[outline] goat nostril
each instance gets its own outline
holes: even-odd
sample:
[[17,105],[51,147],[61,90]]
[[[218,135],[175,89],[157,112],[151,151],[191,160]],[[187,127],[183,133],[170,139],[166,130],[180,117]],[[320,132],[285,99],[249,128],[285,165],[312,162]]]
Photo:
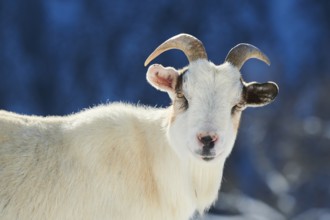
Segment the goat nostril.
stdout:
[[203,151],[209,151],[215,147],[215,144],[218,140],[218,135],[214,132],[201,132],[197,134],[198,141],[202,144]]
[[217,137],[213,137],[208,135],[209,136],[200,137],[199,140],[204,146],[211,146],[211,145],[213,146],[217,139]]
[[200,138],[200,142],[205,145],[209,145],[212,141],[213,143],[213,140],[211,136],[205,136]]

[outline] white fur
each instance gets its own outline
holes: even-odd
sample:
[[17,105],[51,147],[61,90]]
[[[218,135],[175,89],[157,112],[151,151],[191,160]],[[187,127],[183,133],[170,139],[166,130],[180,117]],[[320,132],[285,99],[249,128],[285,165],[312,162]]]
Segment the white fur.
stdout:
[[[242,85],[240,81],[240,74],[238,70],[227,63],[216,67],[213,63],[203,60],[198,60],[190,64],[189,71],[185,76],[183,86],[183,91],[189,103],[189,107],[186,113],[178,115],[173,123],[169,128],[168,132],[168,136],[171,146],[180,147],[185,151],[188,149],[192,152],[194,152],[201,148],[196,136],[201,132],[211,132],[215,133],[220,137],[214,149],[216,156],[220,156],[224,159],[229,155],[233,146],[236,136],[237,130],[234,126],[231,114],[231,110],[234,105],[238,103],[241,97]],[[179,152],[180,155],[187,155],[186,152]]]
[[[183,91],[189,102],[189,107],[186,111],[178,112],[172,107],[161,109],[117,103],[97,107],[64,117],[41,117],[20,115],[0,110],[0,220],[25,219],[43,220],[108,219],[114,220],[131,219],[152,219],[163,220],[187,219],[193,215],[196,210],[202,212],[210,207],[217,197],[220,186],[225,159],[231,151],[235,140],[237,129],[233,121],[240,120],[231,118],[230,111],[239,98],[241,90],[240,75],[238,70],[227,63],[217,66],[205,60],[191,62],[188,73],[184,77]],[[217,133],[220,139],[215,146],[216,159],[210,161],[202,161],[194,152],[200,147],[195,135],[202,131],[212,131]],[[155,67],[150,67],[147,76],[149,82],[155,87],[168,92],[172,99],[175,99],[174,84],[168,88],[155,84]],[[172,68],[167,68],[175,81],[180,72]],[[166,67],[158,67],[163,71],[160,77],[167,77]]]

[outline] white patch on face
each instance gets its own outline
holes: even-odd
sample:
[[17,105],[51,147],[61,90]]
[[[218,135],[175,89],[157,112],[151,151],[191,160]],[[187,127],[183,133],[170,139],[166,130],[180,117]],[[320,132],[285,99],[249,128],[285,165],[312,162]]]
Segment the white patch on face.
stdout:
[[[237,132],[233,122],[233,118],[231,113],[232,109],[241,99],[242,85],[240,78],[240,74],[239,70],[228,63],[217,66],[210,62],[205,60],[199,60],[191,63],[188,67],[188,72],[184,74],[182,89],[184,95],[188,101],[188,109],[177,114],[174,121],[169,125],[168,134],[169,141],[174,148],[178,155],[183,156],[192,153],[195,157],[206,160],[210,159],[221,158],[225,159],[230,153],[234,144]],[[208,134],[217,137],[213,147],[206,150],[205,146],[198,137],[203,136],[207,136]]]

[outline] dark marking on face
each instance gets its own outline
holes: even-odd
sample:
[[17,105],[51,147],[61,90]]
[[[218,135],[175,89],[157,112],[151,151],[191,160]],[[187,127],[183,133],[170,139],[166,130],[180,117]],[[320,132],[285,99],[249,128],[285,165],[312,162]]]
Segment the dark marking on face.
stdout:
[[242,112],[246,107],[246,101],[244,97],[244,87],[246,83],[244,82],[242,78],[241,77],[241,82],[243,86],[242,92],[241,93],[241,97],[237,104],[236,104],[232,107],[231,112],[233,127],[236,131],[236,133],[240,125],[241,118]]
[[180,71],[182,72],[179,75],[177,79],[177,82],[175,87],[176,97],[174,101],[173,100],[173,105],[179,109],[180,110],[187,110],[189,106],[188,100],[186,98],[183,92],[182,88],[183,82],[183,78],[188,69],[187,68]]
[[234,106],[233,106],[231,110],[231,114],[233,115],[237,113],[242,112],[245,108],[245,102],[243,101],[243,97],[240,102]]
[[176,83],[175,88],[176,93],[182,92],[182,88],[183,80],[184,75],[187,73],[188,69],[189,68],[185,68],[180,70],[179,71],[179,75]]
[[172,111],[170,119],[170,123],[173,123],[175,120],[177,115],[181,112],[183,112],[187,110],[189,106],[188,100],[186,98],[182,90],[183,80],[183,78],[185,74],[188,70],[188,68],[187,67],[180,70],[179,71],[179,75],[176,82],[175,89],[175,93],[176,95],[172,101]]
[[215,158],[215,153],[209,149],[207,149],[203,147],[203,148],[196,150],[195,153],[200,156],[203,160],[207,161],[211,160]]
[[215,156],[214,152],[211,152],[211,150],[207,148],[203,147],[201,154],[202,158],[204,161],[208,161],[213,160]]

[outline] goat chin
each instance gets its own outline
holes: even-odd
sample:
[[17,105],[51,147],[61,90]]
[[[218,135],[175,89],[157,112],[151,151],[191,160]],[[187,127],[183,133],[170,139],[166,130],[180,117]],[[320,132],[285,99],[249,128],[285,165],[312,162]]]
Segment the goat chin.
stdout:
[[187,219],[193,215],[196,210],[202,212],[210,206],[217,196],[222,175],[223,160],[210,163],[204,162],[191,158],[186,161],[180,160],[169,145],[165,133],[165,129],[170,109],[157,109],[119,103],[110,105],[101,106],[86,110],[80,113],[64,117],[47,117],[25,116],[0,110],[0,219],[159,219]]

